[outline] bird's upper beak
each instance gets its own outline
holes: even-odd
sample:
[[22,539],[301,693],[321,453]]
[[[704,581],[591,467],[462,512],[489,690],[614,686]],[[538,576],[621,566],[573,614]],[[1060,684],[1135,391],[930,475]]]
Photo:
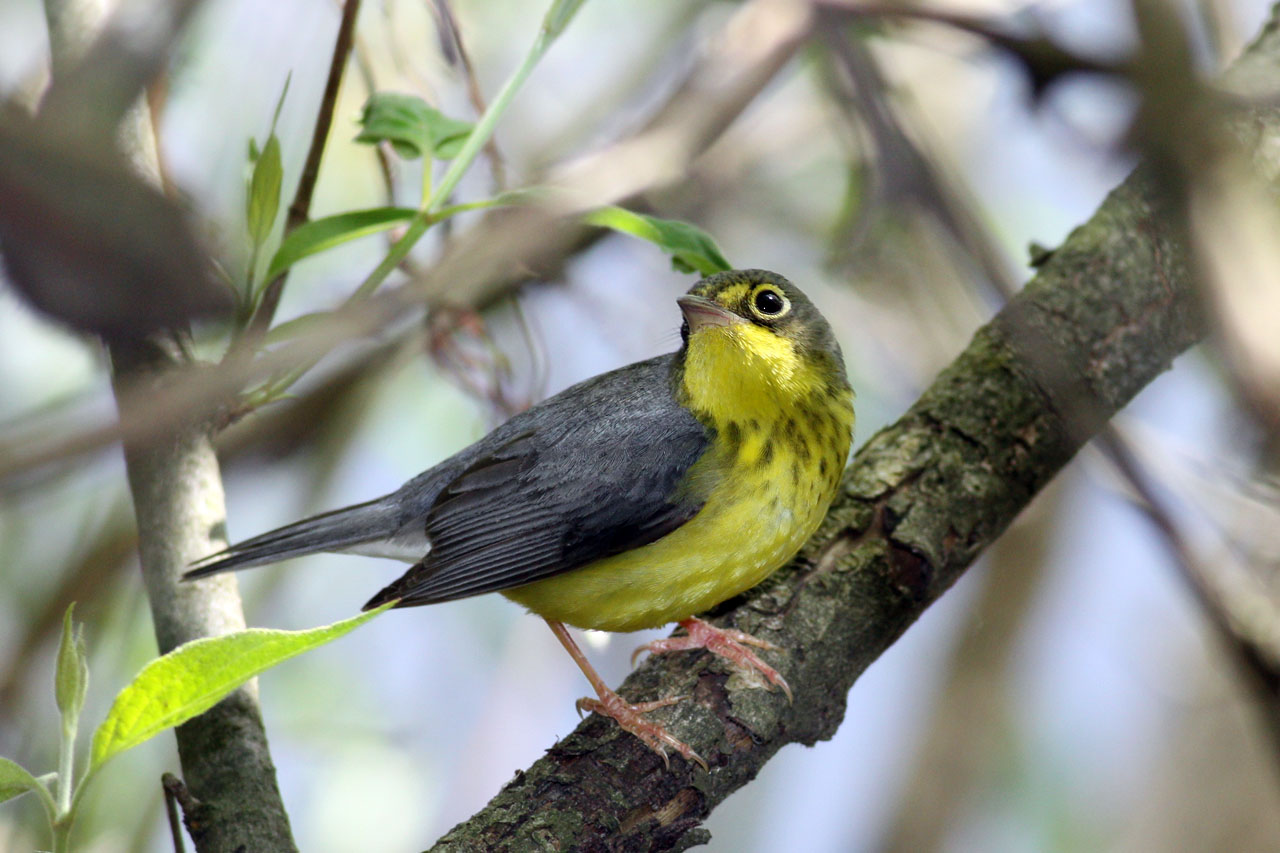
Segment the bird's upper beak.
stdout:
[[716,302],[696,295],[684,295],[677,298],[677,302],[688,324],[691,334],[703,328],[718,326],[726,327],[747,321]]

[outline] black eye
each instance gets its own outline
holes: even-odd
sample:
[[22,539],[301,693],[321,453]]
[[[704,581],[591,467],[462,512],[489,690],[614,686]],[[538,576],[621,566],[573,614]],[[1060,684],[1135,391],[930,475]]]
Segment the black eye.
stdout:
[[783,312],[786,306],[785,300],[775,290],[763,289],[756,293],[754,300],[754,306],[757,312],[766,316],[775,316]]

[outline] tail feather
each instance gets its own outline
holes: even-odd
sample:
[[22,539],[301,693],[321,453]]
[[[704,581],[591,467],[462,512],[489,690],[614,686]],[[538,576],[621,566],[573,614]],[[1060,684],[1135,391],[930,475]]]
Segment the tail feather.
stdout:
[[342,550],[392,537],[400,525],[399,506],[392,495],[376,500],[320,514],[245,540],[195,562],[192,569],[184,574],[184,579],[188,580],[261,565],[317,552]]

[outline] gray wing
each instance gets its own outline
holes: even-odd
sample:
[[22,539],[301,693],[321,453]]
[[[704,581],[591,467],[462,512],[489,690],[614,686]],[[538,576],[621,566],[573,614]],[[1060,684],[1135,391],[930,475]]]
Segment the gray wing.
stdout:
[[442,490],[435,486],[424,524],[432,547],[426,558],[372,599],[366,609],[396,598],[405,607],[444,601],[520,586],[652,542],[682,525],[701,508],[704,498],[685,483],[687,472],[711,444],[708,430],[673,399],[669,383],[671,355],[616,370],[575,387],[512,419],[471,449],[464,468]]

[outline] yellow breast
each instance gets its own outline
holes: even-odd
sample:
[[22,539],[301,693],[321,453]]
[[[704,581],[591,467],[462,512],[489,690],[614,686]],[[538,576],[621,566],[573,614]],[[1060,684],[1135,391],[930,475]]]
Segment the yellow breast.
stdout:
[[790,387],[786,394],[752,379],[760,371],[743,360],[743,343],[729,337],[736,327],[689,350],[683,389],[690,409],[717,431],[711,450],[695,466],[692,479],[706,478],[706,504],[689,522],[654,543],[503,593],[541,616],[583,628],[624,632],[655,627],[699,613],[756,585],[790,558],[818,527],[835,493],[849,450],[853,421],[852,393],[843,381],[811,373],[803,364],[783,372]]

